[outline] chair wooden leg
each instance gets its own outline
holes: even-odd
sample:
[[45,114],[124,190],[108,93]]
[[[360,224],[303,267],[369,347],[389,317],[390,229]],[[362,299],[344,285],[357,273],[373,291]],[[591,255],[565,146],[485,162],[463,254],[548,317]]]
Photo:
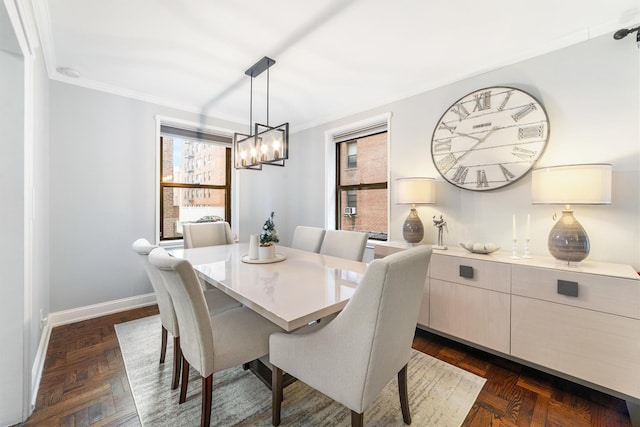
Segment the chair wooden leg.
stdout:
[[212,398],[212,379],[213,375],[209,375],[208,377],[202,377],[202,399],[201,422],[201,427],[209,427],[210,425],[211,414]]
[[272,425],[276,426],[280,425],[281,419],[281,407],[283,396],[283,371],[279,368],[272,364]]
[[170,389],[174,390],[178,387],[180,379],[180,370],[182,363],[182,355],[180,345],[180,337],[174,337],[173,365],[172,385]]
[[160,360],[160,364],[163,364],[165,361],[166,352],[167,344],[168,333],[167,329],[163,326],[162,327],[162,336],[161,347]]
[[363,427],[363,413],[358,413],[352,410],[351,413],[351,426],[354,427]]
[[180,405],[186,401],[186,397],[188,384],[189,370],[190,366],[187,360],[183,358],[182,363],[182,379],[179,401]]
[[398,381],[399,395],[401,407],[404,423],[408,425],[411,424],[411,419],[408,398],[407,370],[408,366],[409,365],[405,365],[398,373]]

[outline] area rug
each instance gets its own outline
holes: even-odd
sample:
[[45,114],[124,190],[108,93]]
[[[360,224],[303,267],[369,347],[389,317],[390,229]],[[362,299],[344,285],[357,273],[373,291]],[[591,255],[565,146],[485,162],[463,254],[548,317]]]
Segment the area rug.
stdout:
[[[130,384],[140,420],[143,426],[199,426],[201,382],[196,372],[192,369],[186,403],[178,405],[179,390],[172,391],[170,387],[172,372],[172,340],[169,339],[166,363],[159,365],[161,330],[159,315],[115,325],[116,331]],[[413,350],[408,369],[409,401],[413,426],[460,426],[471,408],[486,380],[480,377],[417,351]],[[271,391],[252,373],[239,367],[214,374],[211,426],[271,426]],[[297,380],[285,389],[282,410],[282,426],[350,426],[350,411]],[[366,426],[403,426],[396,379],[388,384],[379,397],[365,412],[364,421]]]

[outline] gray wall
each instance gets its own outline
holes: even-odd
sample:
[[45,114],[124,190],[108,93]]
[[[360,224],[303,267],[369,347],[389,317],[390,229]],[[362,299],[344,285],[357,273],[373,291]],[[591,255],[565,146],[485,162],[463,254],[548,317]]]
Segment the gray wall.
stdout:
[[[23,75],[24,63],[22,55],[16,51],[17,43],[14,34],[2,31],[0,35],[0,104],[0,152],[0,192],[3,202],[0,211],[0,223],[4,225],[2,240],[0,247],[0,270],[1,274],[0,297],[0,339],[2,346],[2,368],[0,372],[0,425],[9,425],[20,421],[22,417],[24,386],[23,380],[24,364],[24,275],[24,146],[22,142],[24,138],[24,79]],[[0,6],[0,24],[5,25],[9,23],[5,7]]]
[[[521,230],[530,212],[532,233],[531,250],[534,255],[548,255],[546,240],[553,223],[552,215],[561,211],[561,206],[531,206],[531,174],[501,190],[481,193],[461,190],[445,182],[439,175],[430,159],[430,140],[435,124],[450,105],[465,94],[484,87],[502,85],[518,87],[529,92],[541,101],[549,115],[551,127],[550,140],[537,166],[597,162],[613,163],[613,200],[611,206],[574,206],[575,214],[590,235],[592,247],[588,260],[627,263],[640,271],[640,191],[638,185],[640,178],[640,65],[637,51],[632,43],[620,43],[608,35],[510,66],[471,78],[400,101],[292,135],[291,160],[287,165],[287,177],[259,182],[263,188],[285,188],[290,197],[286,206],[287,224],[282,224],[288,237],[296,224],[323,225],[324,193],[322,182],[333,167],[323,162],[324,131],[386,112],[391,112],[391,178],[420,175],[437,178],[437,204],[417,207],[425,226],[425,242],[436,242],[436,229],[430,226],[432,215],[444,215],[449,225],[444,242],[453,247],[466,240],[494,241],[505,250],[511,249],[511,217],[516,214]],[[402,241],[401,226],[408,212],[407,206],[391,204],[390,239]],[[253,203],[260,205],[261,195],[252,195]]]
[[[53,81],[50,85],[50,246],[51,311],[60,311],[150,293],[152,289],[130,245],[139,236],[154,241],[155,196],[156,114],[199,123],[201,119],[199,115],[170,109],[123,97]],[[209,121],[210,125],[231,128],[232,124],[220,121]]]
[[[443,214],[450,224],[444,241],[454,247],[462,240],[494,241],[508,251],[511,246],[511,216],[515,213],[522,228],[528,213],[532,214],[532,254],[547,256],[546,238],[553,223],[552,216],[560,207],[531,205],[530,175],[501,190],[485,193],[462,191],[439,178],[430,158],[430,139],[433,127],[445,109],[458,98],[483,86],[506,85],[522,88],[535,96],[544,104],[551,121],[551,138],[538,166],[585,162],[612,162],[614,170],[613,205],[575,208],[576,215],[590,234],[592,245],[590,260],[628,263],[640,270],[640,255],[637,243],[640,234],[639,211],[640,132],[638,121],[639,66],[636,48],[605,36],[327,124],[293,134],[289,160],[285,168],[265,167],[262,172],[237,171],[236,191],[240,194],[237,210],[241,240],[258,231],[271,211],[276,211],[276,224],[284,244],[288,243],[296,224],[324,226],[324,180],[333,167],[324,163],[324,131],[383,112],[391,112],[391,178],[421,174],[438,178],[437,205],[418,207],[426,226],[425,242],[435,241],[435,228],[429,227],[431,215]],[[51,85],[51,158],[50,162],[51,232],[51,311],[57,311],[136,295],[152,291],[129,249],[135,237],[154,237],[154,114],[160,114],[197,121],[195,115],[53,81]],[[401,241],[401,225],[408,212],[406,206],[392,205],[390,238]]]

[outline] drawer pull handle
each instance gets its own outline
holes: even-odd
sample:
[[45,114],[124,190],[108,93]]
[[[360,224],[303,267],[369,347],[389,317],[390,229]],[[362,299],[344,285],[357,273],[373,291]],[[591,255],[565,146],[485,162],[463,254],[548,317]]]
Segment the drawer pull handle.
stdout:
[[557,280],[557,293],[560,294],[573,297],[578,297],[578,282],[569,281],[563,280]]
[[474,277],[473,267],[471,266],[460,265],[459,268],[459,273],[460,277],[471,279]]

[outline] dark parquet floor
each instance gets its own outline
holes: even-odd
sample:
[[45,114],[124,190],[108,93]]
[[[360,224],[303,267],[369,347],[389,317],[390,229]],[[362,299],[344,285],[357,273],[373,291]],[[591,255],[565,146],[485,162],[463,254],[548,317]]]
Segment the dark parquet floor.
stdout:
[[[157,306],[151,306],[53,328],[34,413],[24,425],[29,426],[140,426],[139,421],[129,386],[115,331],[113,325],[157,313]],[[590,389],[423,331],[418,331],[413,346],[418,350],[486,378],[487,382],[464,422],[464,426],[498,427],[503,426],[604,426],[611,427],[631,425],[624,401]]]

